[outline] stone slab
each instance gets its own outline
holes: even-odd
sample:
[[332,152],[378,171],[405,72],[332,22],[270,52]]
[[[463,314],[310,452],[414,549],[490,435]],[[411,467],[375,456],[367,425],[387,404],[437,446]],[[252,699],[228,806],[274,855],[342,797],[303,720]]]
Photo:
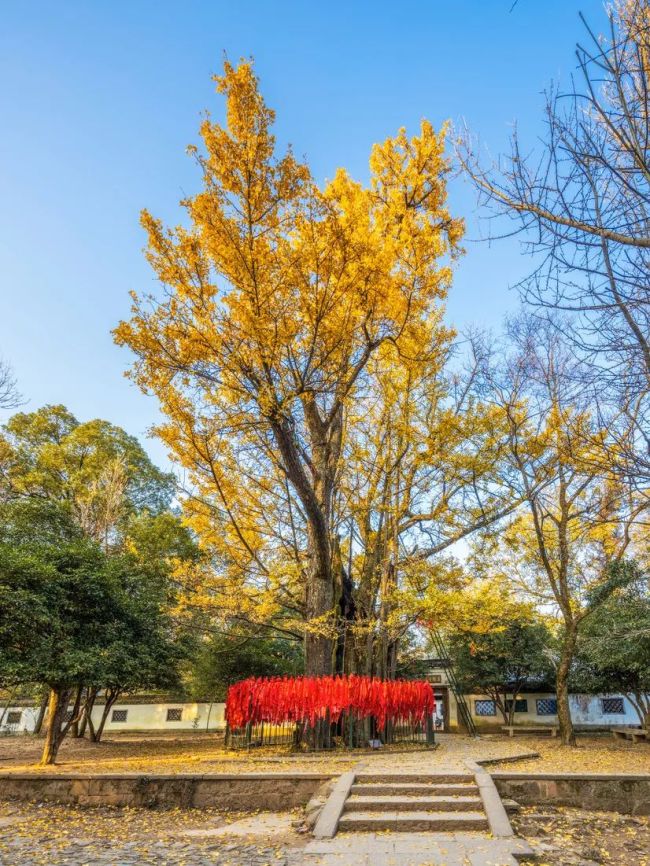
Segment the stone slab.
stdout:
[[468,768],[474,771],[475,779],[482,801],[492,835],[497,838],[509,838],[515,835],[497,789],[491,777],[486,770],[470,759],[465,762]]
[[355,781],[355,773],[351,771],[341,775],[335,784],[320,814],[313,831],[314,838],[331,838],[336,834],[341,816],[343,813],[350,790]]

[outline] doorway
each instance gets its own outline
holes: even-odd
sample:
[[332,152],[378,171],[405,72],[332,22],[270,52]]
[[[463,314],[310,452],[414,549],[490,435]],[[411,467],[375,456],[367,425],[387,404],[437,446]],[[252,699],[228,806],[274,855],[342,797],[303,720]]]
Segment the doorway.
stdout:
[[436,732],[449,732],[449,709],[448,688],[445,686],[434,686],[434,693],[436,709],[435,712],[435,728]]

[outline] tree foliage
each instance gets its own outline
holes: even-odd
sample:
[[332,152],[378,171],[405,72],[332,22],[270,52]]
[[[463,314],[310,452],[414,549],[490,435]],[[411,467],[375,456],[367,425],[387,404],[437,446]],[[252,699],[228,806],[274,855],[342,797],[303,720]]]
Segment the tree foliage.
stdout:
[[271,638],[243,632],[232,631],[213,635],[199,647],[195,649],[189,668],[189,683],[191,692],[195,698],[224,701],[229,686],[240,680],[252,677],[265,677],[302,674],[303,668],[303,658],[300,644],[285,638]]
[[503,427],[497,413],[482,403],[475,387],[476,363],[452,373],[453,333],[442,323],[443,305],[464,226],[446,208],[445,129],[437,133],[426,121],[411,139],[404,130],[371,149],[369,183],[364,187],[341,168],[322,189],[290,151],[279,155],[271,129],[275,114],[263,101],[251,64],[227,65],[216,84],[226,99],[226,125],[206,120],[201,129],[204,149],[190,148],[203,174],[203,191],[183,201],[188,224],[168,230],[145,210],[142,220],[148,236],[147,256],[162,286],[158,296],[134,298],[133,317],[116,329],[116,339],[137,355],[132,375],[144,390],[155,393],[167,420],[157,431],[188,474],[191,489],[183,508],[213,563],[211,586],[194,585],[189,604],[208,605],[216,599],[234,623],[267,624],[281,633],[306,639],[306,673],[328,673],[332,668],[394,674],[396,647],[406,621],[392,622],[396,591],[420,592],[429,559],[465,535],[501,517],[510,507],[499,497],[495,471]]
[[580,632],[575,670],[572,676],[574,687],[583,691],[601,693],[623,692],[634,706],[642,725],[650,727],[650,600],[647,577],[632,560],[619,564],[613,578],[618,585],[607,599],[585,622]]
[[551,666],[547,651],[550,640],[549,628],[541,621],[522,614],[512,616],[504,609],[501,626],[487,632],[457,631],[452,633],[448,639],[448,645],[456,677],[462,690],[471,694],[487,694],[492,698],[503,717],[504,724],[512,726],[516,701],[523,688],[527,686],[535,688],[547,683],[551,673]]
[[61,505],[85,536],[106,544],[114,544],[129,517],[145,510],[155,515],[168,507],[175,488],[174,476],[162,472],[153,465],[136,439],[107,421],[97,420],[81,423],[63,406],[54,404],[30,413],[16,413],[4,426],[0,435],[0,501],[37,500]]

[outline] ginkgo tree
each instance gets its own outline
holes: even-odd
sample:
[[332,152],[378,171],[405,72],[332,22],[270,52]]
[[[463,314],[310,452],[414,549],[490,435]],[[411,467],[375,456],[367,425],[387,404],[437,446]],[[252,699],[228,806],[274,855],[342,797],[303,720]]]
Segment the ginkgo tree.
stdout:
[[513,350],[492,374],[493,398],[505,409],[508,427],[508,460],[513,471],[510,478],[514,494],[522,503],[502,532],[491,537],[495,547],[487,569],[507,575],[514,586],[540,606],[558,612],[562,627],[556,677],[558,719],[564,744],[576,744],[569,703],[569,679],[581,628],[608,598],[632,577],[624,565],[625,558],[645,551],[645,530],[648,506],[647,494],[621,468],[615,457],[620,438],[613,444],[608,431],[597,423],[581,385],[581,365],[559,336],[557,328],[533,318],[523,318],[512,324]]
[[[247,581],[252,606],[269,586],[278,584],[304,623],[307,674],[331,672],[335,632],[336,536],[335,510],[347,441],[349,414],[377,384],[372,362],[382,353],[388,365],[428,363],[447,351],[449,336],[441,322],[442,304],[451,280],[451,260],[457,252],[464,225],[446,207],[445,129],[437,133],[426,120],[412,139],[403,130],[371,150],[369,184],[361,185],[340,168],[322,188],[290,151],[278,155],[272,128],[275,113],[264,103],[251,63],[226,64],[216,86],[226,99],[226,125],[206,120],[201,129],[203,148],[191,148],[203,175],[203,190],[183,201],[187,224],[167,229],[145,210],[141,218],[148,235],[147,255],[163,289],[153,297],[134,297],[133,317],[116,328],[116,339],[136,353],[133,375],[142,388],[155,394],[168,421],[157,430],[190,478],[189,518],[199,531],[220,537],[215,555],[222,565],[240,575],[243,562],[255,576]],[[266,513],[284,515],[268,531]],[[283,555],[285,539],[299,556]]]

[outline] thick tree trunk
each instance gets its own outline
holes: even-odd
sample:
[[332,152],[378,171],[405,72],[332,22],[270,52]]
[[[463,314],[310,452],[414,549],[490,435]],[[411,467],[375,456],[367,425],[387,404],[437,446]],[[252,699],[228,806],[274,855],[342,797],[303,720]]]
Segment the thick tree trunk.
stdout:
[[341,564],[340,571],[341,586],[338,605],[339,609],[339,616],[335,656],[335,665],[334,669],[336,674],[350,673],[352,665],[350,657],[354,654],[352,650],[351,629],[356,617],[356,610],[353,595],[353,584],[346,569]]
[[41,761],[42,766],[54,764],[61,744],[67,731],[65,725],[65,718],[72,690],[65,687],[55,686],[50,689],[48,708],[48,722],[44,746]]
[[311,456],[306,458],[303,450],[297,443],[292,425],[288,418],[278,413],[270,418],[275,439],[283,459],[283,468],[300,499],[307,520],[309,564],[305,574],[305,613],[308,624],[305,634],[305,673],[309,676],[332,674],[334,655],[334,631],[336,623],[332,553],[331,511],[335,477],[341,444],[342,418],[342,405],[326,423],[321,417],[312,395],[304,394],[303,404],[312,450]]
[[[332,625],[326,621],[327,615],[331,613],[334,605],[334,597],[331,572],[329,567],[323,567],[314,556],[316,561],[310,572],[306,589],[306,607],[307,619],[312,622],[312,626],[305,634],[305,675],[311,676],[331,675],[333,667],[334,639],[324,632]],[[325,618],[320,624],[314,621]]]
[[558,666],[556,684],[557,709],[561,742],[565,745],[576,746],[576,739],[571,716],[569,700],[569,675],[575,649],[577,637],[577,627],[575,623],[565,624],[566,629],[562,648],[560,662]]

